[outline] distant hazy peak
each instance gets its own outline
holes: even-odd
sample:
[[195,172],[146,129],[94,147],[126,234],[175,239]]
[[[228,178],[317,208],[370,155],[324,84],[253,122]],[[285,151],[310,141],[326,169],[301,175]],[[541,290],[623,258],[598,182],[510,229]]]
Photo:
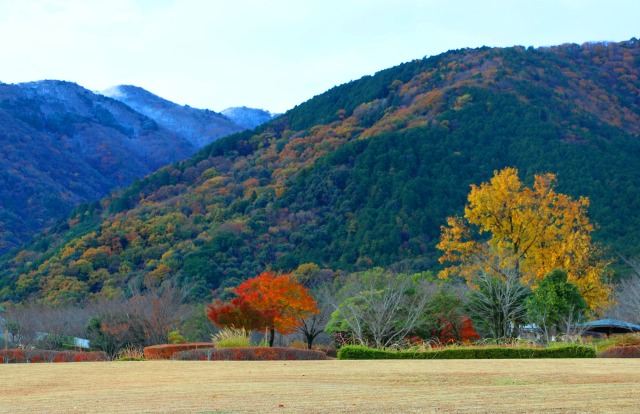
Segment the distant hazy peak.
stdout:
[[57,80],[42,80],[38,81],[34,81],[15,84],[16,86],[25,91],[32,91],[36,94],[42,96],[55,96],[70,92],[77,93],[87,93],[91,94],[91,91],[73,82]]
[[25,87],[39,89],[43,89],[50,88],[55,86],[60,87],[64,86],[67,87],[71,87],[85,89],[76,83],[68,81],[60,80],[54,80],[46,79],[44,80],[32,81],[20,83],[16,84]]
[[140,87],[132,85],[116,85],[98,93],[111,98],[119,100],[126,103],[132,102],[159,105],[171,107],[179,107],[180,105],[154,94]]
[[105,90],[101,91],[95,91],[98,93],[109,97],[116,98],[121,98],[126,96],[126,92],[125,88],[130,87],[127,85],[116,85],[118,86],[113,86]]
[[162,126],[182,136],[198,149],[220,138],[240,131],[246,128],[233,121],[221,114],[210,110],[193,108],[187,105],[182,106],[158,96],[140,87],[129,85],[117,85],[99,93],[122,102],[138,112],[153,120]]
[[241,107],[233,107],[225,109],[221,113],[234,122],[248,129],[252,129],[280,115],[278,114],[273,114],[266,110],[246,107],[245,105]]

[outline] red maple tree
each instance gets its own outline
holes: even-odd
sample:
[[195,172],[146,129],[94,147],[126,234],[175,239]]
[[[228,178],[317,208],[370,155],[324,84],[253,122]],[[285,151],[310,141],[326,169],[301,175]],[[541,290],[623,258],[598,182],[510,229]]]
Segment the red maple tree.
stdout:
[[289,274],[277,275],[273,272],[264,272],[253,278],[246,281],[233,290],[237,296],[228,302],[216,301],[207,308],[207,315],[212,322],[218,326],[244,328],[248,330],[254,330],[269,329],[269,346],[273,346],[276,330],[283,335],[294,332],[301,323],[298,318],[305,318],[318,312],[316,302],[306,289]]
[[458,322],[458,326],[454,327],[452,323],[448,321],[444,321],[444,327],[438,332],[438,339],[443,343],[455,343],[459,342],[466,343],[480,338],[480,335],[476,332],[470,317],[462,316]]

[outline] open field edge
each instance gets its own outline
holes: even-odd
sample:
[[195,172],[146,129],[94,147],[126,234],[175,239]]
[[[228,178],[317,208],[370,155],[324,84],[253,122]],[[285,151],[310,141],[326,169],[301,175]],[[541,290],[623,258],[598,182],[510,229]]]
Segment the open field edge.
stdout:
[[577,412],[635,412],[640,406],[640,360],[632,359],[544,359],[540,360],[495,360],[327,361],[215,362],[163,361],[0,365],[0,413],[269,413],[364,413],[497,412],[501,413],[542,412],[572,413]]

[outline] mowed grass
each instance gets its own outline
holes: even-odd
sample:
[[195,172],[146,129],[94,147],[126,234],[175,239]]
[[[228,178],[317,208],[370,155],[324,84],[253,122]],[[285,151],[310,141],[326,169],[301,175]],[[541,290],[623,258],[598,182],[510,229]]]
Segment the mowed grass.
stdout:
[[551,412],[556,413],[597,412],[631,413],[640,410],[640,360],[630,359],[548,360],[445,360],[399,361],[336,361],[213,362],[168,361],[0,365],[0,413],[344,413],[428,413],[432,412],[495,413]]

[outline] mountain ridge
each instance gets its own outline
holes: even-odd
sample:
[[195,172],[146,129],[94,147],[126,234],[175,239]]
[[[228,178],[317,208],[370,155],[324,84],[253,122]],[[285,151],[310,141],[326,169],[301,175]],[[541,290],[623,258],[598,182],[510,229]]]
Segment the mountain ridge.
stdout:
[[82,300],[88,296],[114,294],[131,283],[146,286],[174,278],[192,289],[192,298],[206,297],[211,290],[227,288],[269,267],[287,272],[311,261],[323,268],[348,271],[405,262],[417,269],[436,269],[436,243],[445,217],[462,212],[469,186],[488,180],[494,171],[509,166],[518,167],[526,183],[537,173],[552,172],[558,174],[558,190],[575,197],[586,195],[592,200],[590,214],[599,225],[594,237],[624,255],[639,254],[633,229],[640,224],[640,170],[636,167],[640,153],[640,81],[640,42],[633,40],[611,44],[564,45],[548,48],[495,48],[463,49],[403,64],[332,89],[300,105],[265,125],[215,141],[188,160],[166,167],[90,208],[80,208],[68,221],[69,230],[40,235],[32,244],[2,263],[0,296],[6,300],[30,297],[54,303]]
[[110,97],[126,104],[136,111],[152,119],[166,128],[186,138],[195,148],[201,148],[217,139],[245,129],[240,125],[223,115],[209,110],[192,108],[187,105],[181,106],[158,96],[142,88],[131,85],[117,85],[99,93]]

